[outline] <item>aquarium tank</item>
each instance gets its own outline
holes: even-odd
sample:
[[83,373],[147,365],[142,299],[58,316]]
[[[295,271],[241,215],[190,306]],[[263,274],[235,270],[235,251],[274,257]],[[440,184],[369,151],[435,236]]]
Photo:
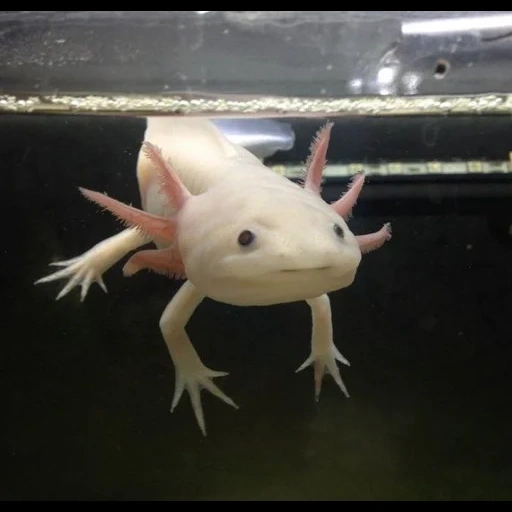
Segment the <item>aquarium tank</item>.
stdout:
[[501,501],[512,500],[511,400],[512,320],[512,11],[0,11],[0,110],[2,205],[0,372],[2,397],[0,498],[4,501]]

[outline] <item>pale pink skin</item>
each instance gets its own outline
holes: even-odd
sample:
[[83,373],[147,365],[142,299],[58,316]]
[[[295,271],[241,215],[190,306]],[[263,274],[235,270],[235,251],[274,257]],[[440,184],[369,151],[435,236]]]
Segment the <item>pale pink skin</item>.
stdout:
[[[205,296],[236,305],[263,305],[305,300],[311,308],[313,326],[310,355],[298,371],[313,364],[315,380],[315,398],[319,397],[323,375],[327,369],[341,390],[349,396],[335,361],[348,363],[335,346],[333,340],[330,302],[327,293],[350,285],[355,277],[361,254],[380,248],[392,236],[389,224],[370,234],[354,236],[346,225],[364,184],[364,174],[356,176],[347,192],[331,205],[326,205],[319,196],[332,124],[328,124],[320,130],[311,147],[302,191],[293,183],[269,170],[243,149],[229,143],[205,121],[197,121],[197,138],[202,137],[204,157],[189,158],[182,148],[194,143],[187,133],[195,134],[195,121],[164,120],[175,133],[185,134],[184,143],[173,146],[172,139],[160,138],[158,132],[148,132],[139,157],[138,176],[142,202],[146,211],[129,206],[103,194],[80,188],[84,196],[117,216],[129,228],[100,243],[81,256],[54,265],[67,267],[36,282],[70,279],[57,298],[61,298],[77,285],[82,287],[81,300],[85,299],[92,282],[96,281],[106,291],[101,275],[129,252],[149,242],[157,243],[158,248],[136,252],[123,267],[124,275],[132,275],[144,268],[175,278],[187,280],[165,309],[159,325],[176,368],[176,387],[171,410],[176,406],[184,390],[188,389],[196,418],[204,435],[206,430],[199,392],[202,386],[228,404],[237,407],[213,382],[212,378],[227,374],[209,369],[200,360],[185,331],[186,323]],[[268,216],[269,226],[260,232],[261,249],[240,255],[229,229],[237,218],[246,218],[247,223],[252,222],[253,209],[244,210],[244,193],[251,200],[267,205],[257,218]],[[235,210],[215,228],[219,232],[201,234],[205,224],[215,222],[220,205]],[[323,232],[323,225],[332,221],[343,227],[343,240],[336,240],[331,231]],[[275,190],[279,201],[267,203],[268,190]],[[301,256],[311,235],[303,229],[309,229],[316,239]],[[241,165],[246,173],[223,171]],[[169,156],[181,165],[178,173],[172,164]],[[193,193],[185,186],[183,178],[197,190]],[[214,184],[199,186],[202,172],[206,182]],[[307,219],[307,211],[315,212],[315,218]],[[289,241],[281,248],[271,246]],[[151,138],[167,146],[159,147]],[[155,179],[160,187],[155,189]]]
[[[170,243],[174,242],[178,228],[176,219],[156,216],[124,204],[103,194],[82,188],[81,192],[89,199],[108,210],[129,226],[136,227],[150,236],[164,239]],[[161,190],[178,213],[192,196],[182,183],[170,164],[162,157],[161,150],[149,142],[144,142],[143,151],[155,164],[158,169],[162,185]],[[143,268],[174,276],[185,277],[185,270],[179,254],[175,254],[176,250],[162,249],[164,250],[141,251],[130,259],[125,268],[129,270],[130,275]],[[320,194],[322,174],[326,161],[326,155],[332,124],[330,123],[320,130],[314,142],[307,162],[304,188]],[[364,184],[364,173],[359,173],[352,182],[348,191],[330,206],[344,219],[348,220],[357,201]],[[391,238],[390,224],[385,224],[379,231],[365,235],[356,236],[361,252],[366,253],[379,248]]]

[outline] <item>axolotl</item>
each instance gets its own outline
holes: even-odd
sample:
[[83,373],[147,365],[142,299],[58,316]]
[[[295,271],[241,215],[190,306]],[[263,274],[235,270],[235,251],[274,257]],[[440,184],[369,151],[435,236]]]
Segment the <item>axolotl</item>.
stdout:
[[328,123],[320,129],[311,146],[303,179],[297,183],[271,169],[245,148],[229,141],[211,121],[201,118],[149,117],[138,157],[136,169],[142,209],[130,206],[98,192],[79,188],[85,197],[113,214],[124,223],[126,229],[99,243],[83,254],[70,260],[50,263],[63,268],[39,280],[35,284],[67,278],[68,282],[57,296],[57,300],[65,296],[76,286],[81,286],[81,301],[85,299],[91,284],[95,282],[106,292],[102,275],[128,253],[150,243],[157,247],[134,252],[123,267],[124,276],[130,276],[144,268],[184,282],[162,313],[159,324],[175,368],[175,388],[171,406],[172,413],[186,388],[200,430],[207,435],[200,393],[203,387],[232,407],[239,408],[212,380],[229,374],[208,368],[201,360],[186,332],[186,326],[194,311],[205,297],[234,306],[261,306],[306,301],[312,313],[311,353],[296,372],[312,365],[314,369],[315,399],[319,398],[324,373],[329,372],[344,395],[349,396],[336,362],[350,365],[334,344],[329,293],[350,286],[354,281],[363,253],[379,248],[392,237],[389,223],[372,234],[355,236],[348,227],[347,221],[363,187],[365,176],[361,173],[355,176],[345,194],[329,205],[321,196],[321,185],[332,124]]

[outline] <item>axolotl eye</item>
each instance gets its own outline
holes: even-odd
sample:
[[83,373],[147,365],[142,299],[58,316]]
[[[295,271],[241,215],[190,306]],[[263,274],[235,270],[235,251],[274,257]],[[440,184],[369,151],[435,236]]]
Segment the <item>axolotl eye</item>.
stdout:
[[338,224],[334,224],[333,227],[333,229],[335,233],[339,238],[343,239],[344,237],[344,231],[342,227]]
[[245,230],[240,233],[238,237],[238,241],[239,245],[245,247],[250,245],[255,239],[256,238],[254,233],[248,230]]

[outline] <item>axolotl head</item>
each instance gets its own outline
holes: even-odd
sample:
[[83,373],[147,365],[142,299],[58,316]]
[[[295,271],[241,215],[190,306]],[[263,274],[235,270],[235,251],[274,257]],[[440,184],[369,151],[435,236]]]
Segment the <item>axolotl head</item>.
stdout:
[[225,180],[205,194],[194,197],[194,204],[184,210],[180,220],[179,245],[185,264],[187,277],[211,298],[236,305],[264,305],[308,299],[351,285],[361,259],[361,251],[356,239],[341,216],[315,194],[305,190],[298,185],[269,171],[258,173],[260,169],[248,170],[237,184],[233,179]]
[[313,145],[306,167],[306,178],[302,185],[296,184],[254,161],[233,161],[228,164],[248,167],[233,173],[203,194],[192,196],[157,147],[146,142],[143,148],[146,154],[161,170],[161,192],[166,194],[176,211],[173,218],[156,217],[97,193],[83,190],[86,196],[105,207],[130,225],[136,226],[153,238],[168,243],[168,248],[137,252],[125,267],[130,274],[144,267],[175,277],[186,277],[203,293],[213,299],[236,305],[267,305],[309,299],[349,286],[356,276],[362,253],[380,247],[390,236],[389,225],[370,235],[355,236],[346,223],[364,183],[364,175],[357,176],[347,193],[333,204],[328,204],[320,197],[320,185],[331,125],[327,125],[319,134]]

